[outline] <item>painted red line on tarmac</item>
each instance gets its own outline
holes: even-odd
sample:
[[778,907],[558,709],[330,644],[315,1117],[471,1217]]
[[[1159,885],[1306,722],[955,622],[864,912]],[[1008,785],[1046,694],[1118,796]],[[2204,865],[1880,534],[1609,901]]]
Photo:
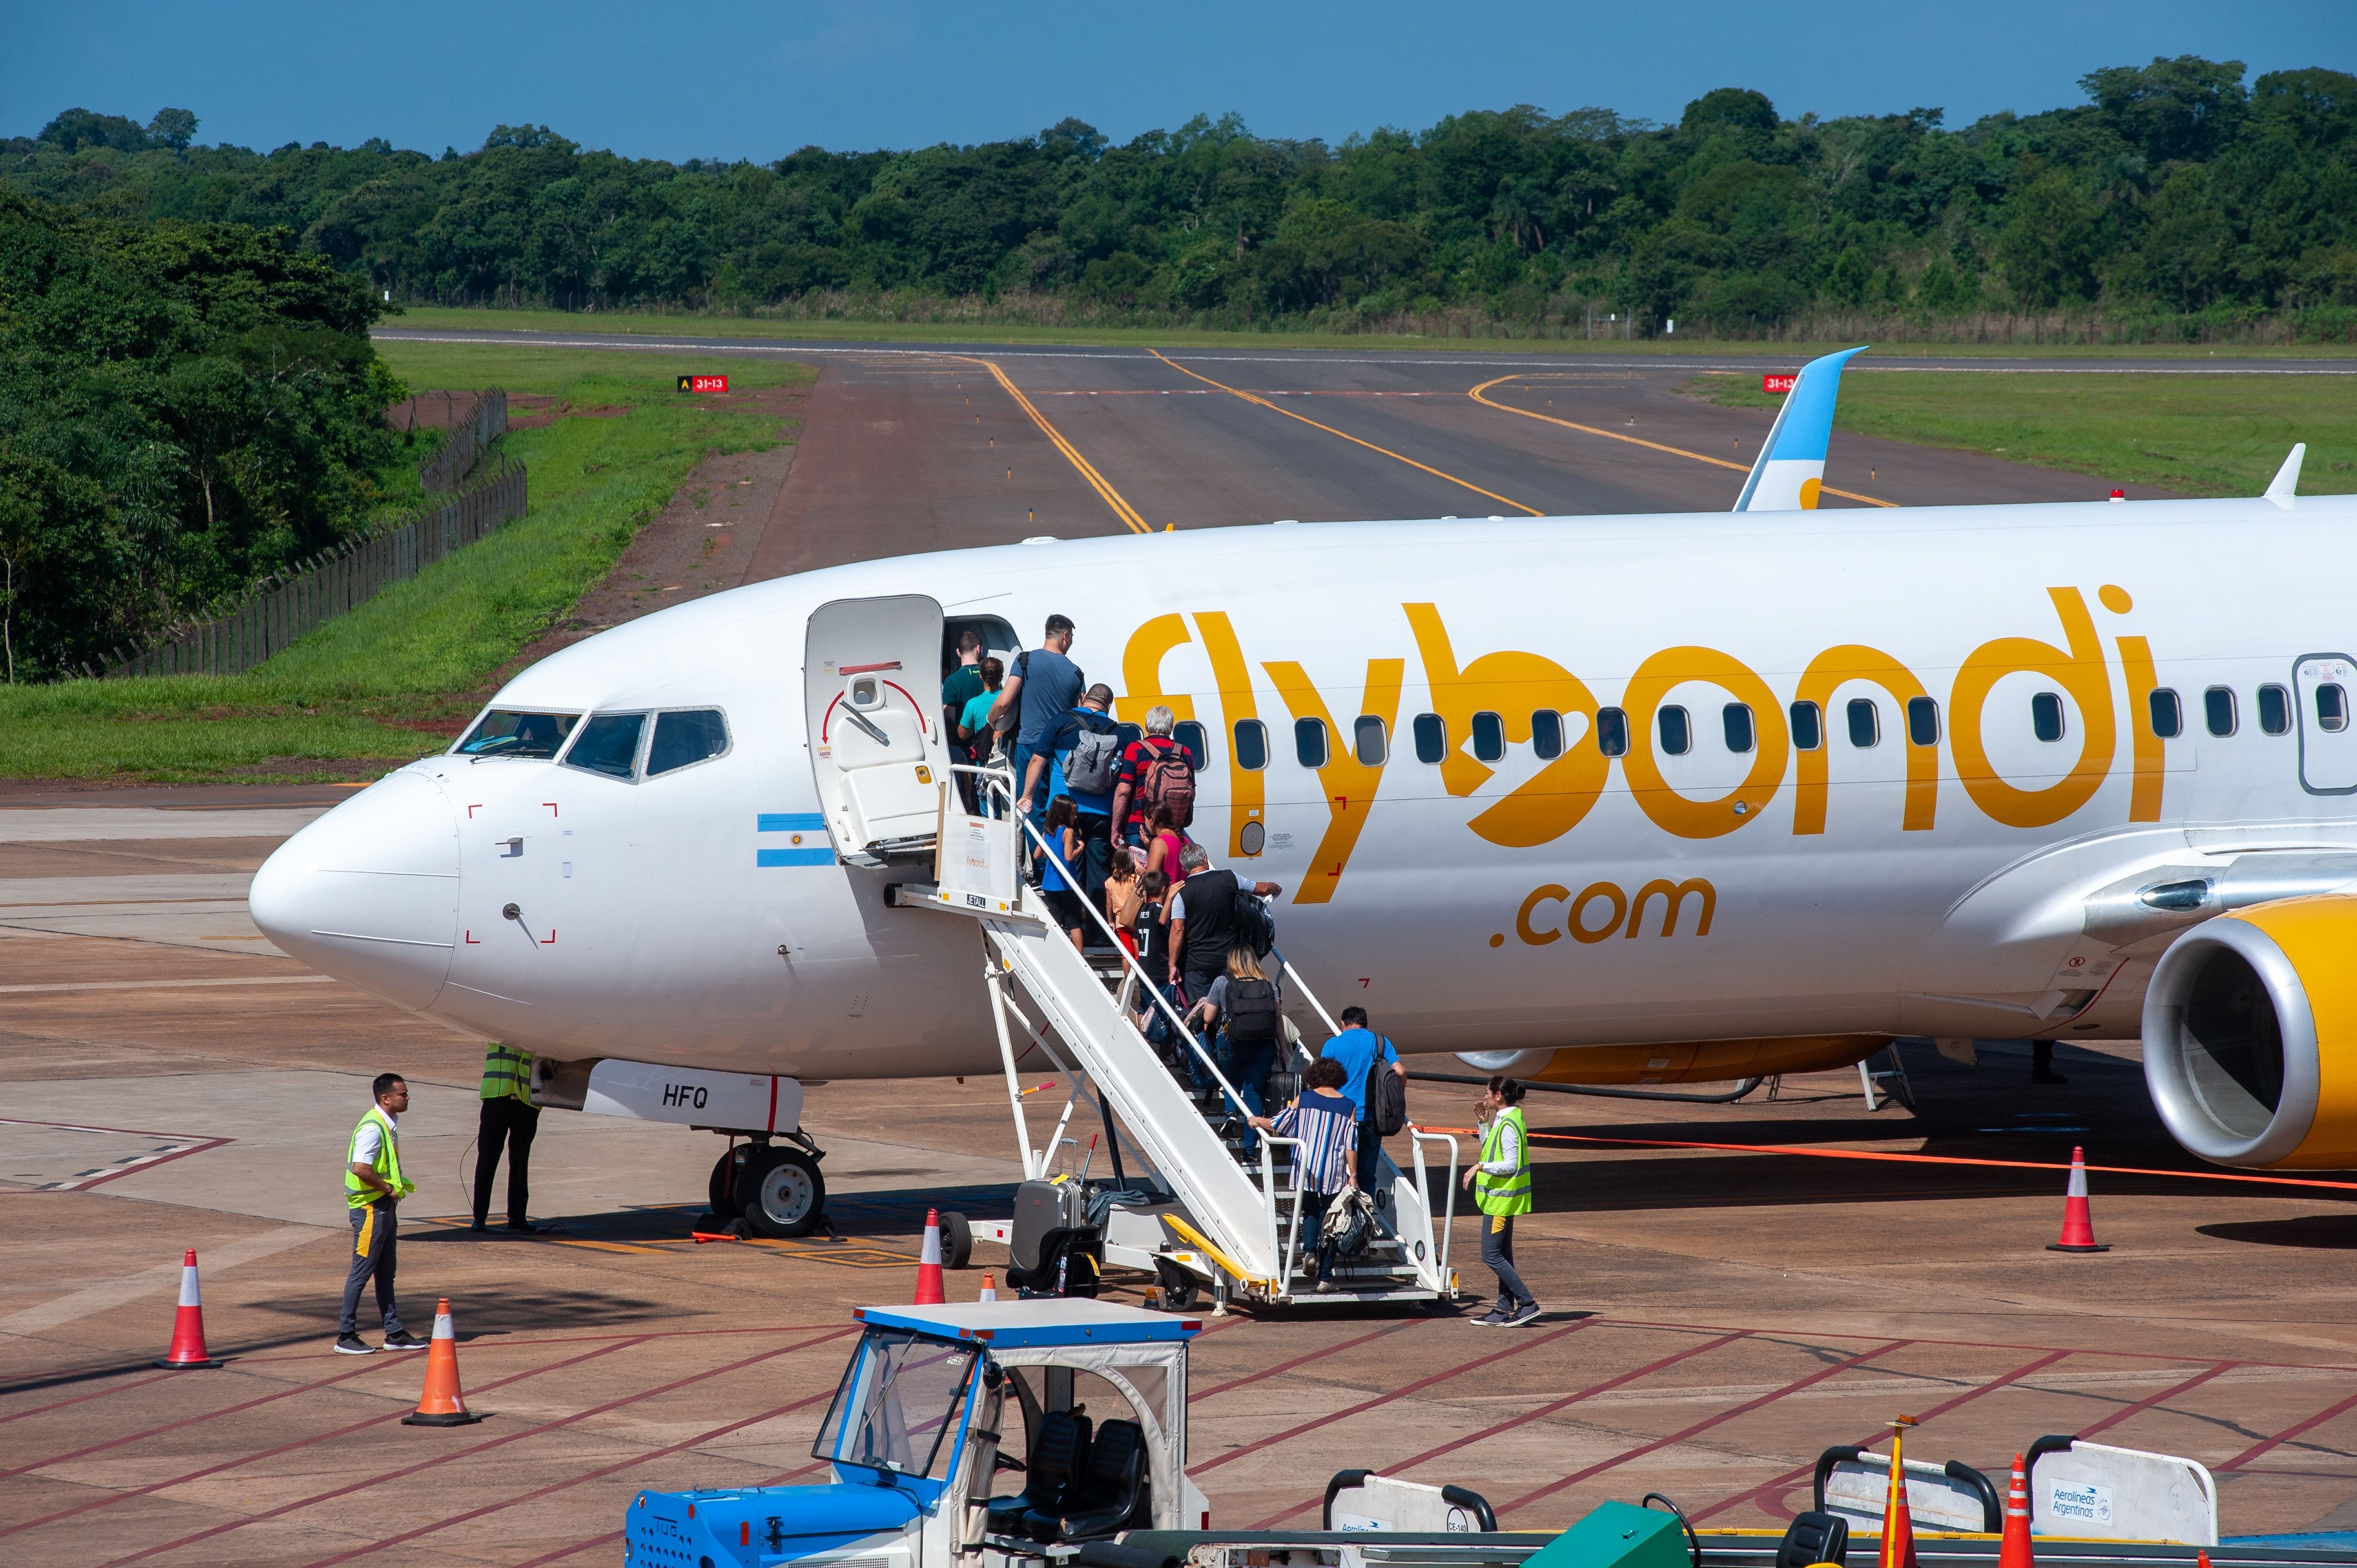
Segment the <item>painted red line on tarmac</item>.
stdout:
[[1190,1396],[1189,1404],[1196,1403],[1234,1388],[1279,1375],[1294,1369],[1400,1331],[1412,1326],[1415,1319],[1390,1326],[1329,1347],[1297,1357],[1262,1370],[1243,1375]]
[[2191,1390],[2243,1362],[2229,1360],[2216,1363],[2206,1369],[2158,1393],[2119,1410],[2090,1425],[2081,1427],[2074,1435],[2080,1437],[2091,1437],[2142,1412]]
[[2319,1412],[2258,1443],[2212,1468],[2213,1473],[2238,1470],[2252,1460],[2300,1435],[2327,1421],[2357,1406],[2357,1395],[2352,1395]]
[[[178,1375],[172,1371],[162,1371],[125,1382],[0,1417],[0,1424],[28,1417],[164,1380]],[[103,1369],[93,1369],[89,1375],[103,1375]],[[74,1376],[85,1374],[66,1373],[59,1376]],[[0,1397],[5,1397],[5,1391],[0,1391]]]
[[[1396,1476],[1429,1461],[1554,1413],[1571,1405],[1614,1390],[1692,1358],[1749,1337],[1749,1331],[1735,1331],[1685,1349],[1556,1400],[1521,1415],[1508,1418],[1472,1434],[1446,1443],[1405,1460],[1381,1466],[1381,1474]],[[1286,1520],[1322,1506],[1322,1498],[1310,1499],[1248,1527],[1254,1531],[1268,1530]]]
[[[1929,1409],[1917,1421],[1918,1427],[1950,1411],[2008,1386],[2075,1353],[2056,1349],[1996,1380],[1961,1393]],[[1780,1492],[1814,1475],[1814,1463],[1786,1473],[1771,1481],[1713,1505],[1689,1516],[1696,1523],[1745,1502],[1758,1502],[1765,1509],[1769,1494]],[[1856,1445],[1863,1448],[1881,1437],[1878,1431]]]
[[1595,1319],[1587,1319],[1556,1328],[1536,1337],[1526,1337],[1494,1353],[1439,1371],[1329,1415],[1318,1417],[1285,1431],[1224,1453],[1196,1467],[1197,1475],[1319,1427],[1372,1410],[1424,1389],[1555,1341],[1595,1326]]
[[[765,1352],[493,1439],[288,1503],[248,1517],[228,1522],[111,1561],[102,1568],[115,1568],[371,1487],[407,1479],[427,1469],[470,1458],[484,1452],[575,1424],[582,1420],[805,1348],[854,1331],[847,1326],[815,1340]],[[391,1415],[379,1421],[400,1419]]]
[[1857,1355],[1763,1395],[1715,1414],[1683,1430],[1598,1462],[1504,1504],[1495,1510],[1501,1518],[1605,1471],[1688,1439],[1706,1430],[1825,1380],[1866,1362],[1918,1342],[1900,1338]]
[[344,1374],[291,1387],[238,1403],[145,1429],[60,1455],[0,1471],[1,1479],[59,1464],[293,1396],[341,1384],[380,1369],[364,1365]]
[[[458,1341],[470,1354],[515,1348],[628,1340],[632,1343],[676,1337],[737,1336],[813,1332],[837,1326],[830,1323],[763,1326],[692,1330],[650,1330],[635,1333],[556,1336],[531,1337],[500,1336],[463,1337]],[[257,1364],[274,1364],[295,1361],[335,1359],[339,1353],[331,1351],[302,1352],[289,1355],[238,1357],[238,1360]]]
[[[89,1500],[54,1513],[0,1529],[0,1536],[5,1536],[244,1466],[319,1442],[329,1441],[387,1421],[398,1421],[401,1412],[371,1418],[310,1437],[299,1439],[249,1455],[228,1460],[184,1475]],[[627,1348],[617,1344],[488,1383],[478,1389],[478,1395],[522,1380],[566,1368]]]
[[[2009,1341],[1981,1341],[1930,1337],[1907,1340],[1910,1345],[2039,1352],[2053,1348],[2046,1346]],[[2292,1363],[2241,1359],[2233,1364],[2241,1367],[2281,1369],[2309,1372],[2330,1371],[2357,1374],[2357,1363]],[[1713,1333],[1731,1331],[1728,1326],[1639,1320],[1615,1320],[1611,1326],[1673,1329]],[[2127,1359],[2166,1360],[2180,1365],[2189,1359],[2181,1354],[2081,1348],[2073,1354]],[[1818,1340],[1847,1339],[1863,1340],[1869,1336],[1832,1331],[1808,1331],[1808,1338]],[[1783,1331],[1750,1330],[1762,1335],[1773,1335]]]

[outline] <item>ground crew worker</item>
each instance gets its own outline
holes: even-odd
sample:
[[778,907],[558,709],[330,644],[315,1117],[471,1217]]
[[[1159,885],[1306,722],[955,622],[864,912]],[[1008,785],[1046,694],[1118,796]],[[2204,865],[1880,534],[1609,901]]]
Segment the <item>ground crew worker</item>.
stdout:
[[1473,1320],[1477,1326],[1523,1326],[1537,1320],[1541,1310],[1514,1267],[1512,1236],[1513,1217],[1530,1212],[1534,1207],[1527,1128],[1518,1103],[1527,1091],[1511,1077],[1493,1075],[1476,1108],[1477,1122],[1482,1129],[1480,1160],[1465,1174],[1464,1184],[1472,1189],[1481,1219],[1480,1257],[1496,1273],[1501,1290],[1492,1312]]
[[503,1143],[508,1153],[509,1173],[506,1229],[515,1232],[536,1233],[558,1229],[553,1225],[533,1223],[527,1218],[529,1157],[541,1110],[531,1101],[533,1055],[496,1042],[489,1043],[481,1082],[478,1148],[474,1179],[472,1231],[485,1231],[492,1190]]
[[373,1103],[361,1117],[350,1140],[344,1182],[354,1236],[353,1251],[343,1293],[337,1353],[371,1354],[375,1349],[359,1337],[357,1316],[361,1288],[372,1276],[386,1349],[425,1349],[430,1341],[409,1334],[403,1326],[395,1301],[397,1203],[416,1189],[403,1175],[398,1147],[398,1115],[409,1107],[409,1088],[400,1075],[384,1072],[372,1080]]

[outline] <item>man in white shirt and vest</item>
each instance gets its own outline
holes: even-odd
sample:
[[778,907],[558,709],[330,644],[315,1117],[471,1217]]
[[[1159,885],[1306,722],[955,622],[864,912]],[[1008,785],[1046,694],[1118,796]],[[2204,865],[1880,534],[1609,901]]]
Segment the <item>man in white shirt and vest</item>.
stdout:
[[344,1181],[354,1240],[342,1301],[336,1352],[359,1355],[375,1351],[359,1336],[357,1316],[361,1289],[372,1277],[386,1349],[421,1349],[430,1343],[405,1331],[394,1302],[396,1204],[416,1187],[403,1176],[398,1145],[398,1115],[409,1108],[409,1088],[400,1075],[384,1072],[372,1080],[373,1103],[362,1116],[350,1139]]
[[533,1234],[559,1229],[555,1224],[534,1224],[527,1216],[530,1153],[541,1111],[531,1100],[533,1056],[496,1042],[489,1043],[479,1092],[480,1110],[473,1194],[472,1231],[486,1230],[491,1196],[502,1147],[506,1149],[509,1165],[506,1230]]

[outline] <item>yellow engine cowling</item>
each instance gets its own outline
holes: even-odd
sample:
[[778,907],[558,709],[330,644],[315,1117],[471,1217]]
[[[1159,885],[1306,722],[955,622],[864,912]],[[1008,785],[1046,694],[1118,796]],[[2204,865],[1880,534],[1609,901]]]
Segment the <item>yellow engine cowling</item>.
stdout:
[[2357,1166],[2357,896],[2335,894],[2276,900],[2212,919],[2185,931],[2162,955],[2147,990],[2142,1027],[2147,1086],[2169,1131],[2186,1149],[2215,1164],[2253,1168],[2341,1169]]

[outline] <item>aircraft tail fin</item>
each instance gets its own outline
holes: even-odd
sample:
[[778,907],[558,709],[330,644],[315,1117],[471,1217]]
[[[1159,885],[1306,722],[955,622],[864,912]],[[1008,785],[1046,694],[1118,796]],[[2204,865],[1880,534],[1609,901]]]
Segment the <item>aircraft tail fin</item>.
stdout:
[[1848,360],[1866,350],[1863,346],[1811,360],[1799,373],[1733,509],[1737,511],[1812,510],[1817,507],[1842,370]]
[[2296,499],[2296,489],[2304,459],[2305,443],[2294,445],[2264,494],[2264,498],[2287,508]]

